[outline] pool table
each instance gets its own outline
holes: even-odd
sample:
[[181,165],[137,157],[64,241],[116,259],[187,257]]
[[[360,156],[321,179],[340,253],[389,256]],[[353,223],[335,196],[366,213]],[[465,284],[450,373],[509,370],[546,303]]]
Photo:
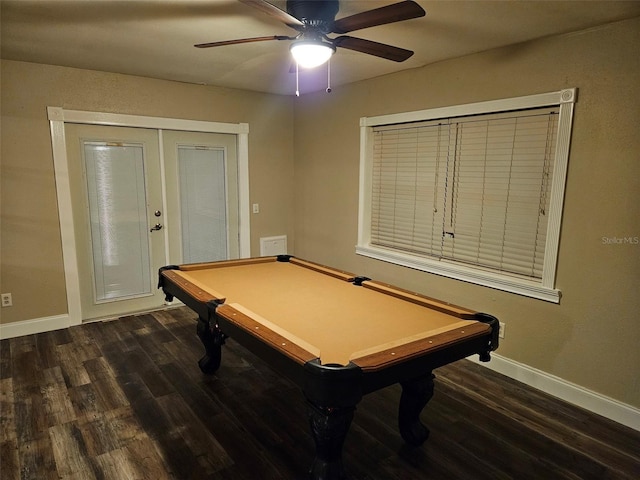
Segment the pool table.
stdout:
[[357,405],[363,395],[396,383],[402,386],[398,418],[400,435],[410,445],[419,445],[427,439],[429,432],[419,419],[421,411],[433,395],[433,369],[477,353],[482,361],[489,361],[491,351],[497,349],[499,324],[495,317],[456,306],[363,277],[287,255],[162,267],[159,273],[159,285],[170,302],[176,297],[198,314],[197,333],[204,346],[205,354],[198,363],[203,373],[212,374],[220,367],[221,348],[227,337],[231,337],[298,384],[307,400],[310,425],[316,448],[315,457],[310,469],[310,477],[316,480],[344,478],[342,448]]

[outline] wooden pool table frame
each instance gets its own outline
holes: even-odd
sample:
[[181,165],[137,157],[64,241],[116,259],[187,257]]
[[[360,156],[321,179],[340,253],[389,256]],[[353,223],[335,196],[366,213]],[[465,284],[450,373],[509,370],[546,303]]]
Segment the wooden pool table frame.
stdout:
[[[308,403],[309,420],[316,447],[316,455],[310,470],[310,477],[315,480],[344,478],[342,447],[357,406],[363,395],[396,383],[402,386],[398,418],[401,437],[411,445],[421,445],[430,434],[419,418],[421,412],[433,395],[434,385],[432,371],[436,368],[478,353],[481,361],[490,361],[490,352],[498,347],[499,321],[491,315],[474,312],[394,287],[287,255],[278,256],[164,267],[159,272],[159,288],[163,288],[167,301],[177,298],[198,314],[197,333],[205,348],[205,355],[198,361],[202,373],[212,374],[218,370],[221,362],[221,348],[227,337],[231,337],[300,386]],[[395,347],[393,353],[383,350],[350,361],[348,365],[322,364],[318,356],[231,306],[224,303],[226,299],[206,291],[202,287],[185,280],[175,271],[224,266],[230,266],[272,261],[285,262],[296,262],[319,273],[333,276],[357,285],[364,285],[379,292],[449,314],[469,322],[464,338],[456,338],[456,332],[446,332],[402,346]],[[216,289],[224,291],[224,285],[215,285]]]

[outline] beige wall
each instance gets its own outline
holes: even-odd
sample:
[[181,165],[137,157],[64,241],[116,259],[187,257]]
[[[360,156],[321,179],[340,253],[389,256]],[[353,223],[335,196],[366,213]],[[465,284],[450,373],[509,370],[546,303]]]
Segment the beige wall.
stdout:
[[[636,19],[600,28],[482,53],[334,89],[331,94],[321,93],[301,97],[295,104],[295,215],[296,255],[341,268],[498,316],[508,326],[498,354],[640,408],[640,245],[603,245],[602,237],[640,237],[640,19]],[[560,305],[535,300],[380,262],[356,255],[359,151],[359,117],[371,116],[562,90],[569,87],[579,87],[575,112],[556,285],[563,292]]]
[[12,293],[14,306],[1,309],[1,322],[6,323],[48,317],[67,313],[61,241],[57,209],[51,142],[46,106],[55,106],[70,109],[234,123],[249,123],[250,201],[260,203],[260,214],[251,215],[251,249],[253,254],[259,254],[259,237],[286,234],[293,246],[293,122],[293,102],[290,98],[244,91],[186,84],[122,75],[2,60],[1,127],[1,257],[0,290]]

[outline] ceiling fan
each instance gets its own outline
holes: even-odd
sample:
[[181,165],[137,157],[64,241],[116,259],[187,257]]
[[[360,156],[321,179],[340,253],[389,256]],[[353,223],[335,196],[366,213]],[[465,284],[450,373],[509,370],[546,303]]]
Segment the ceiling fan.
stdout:
[[[207,48],[246,43],[279,40],[293,41],[290,50],[298,65],[309,69],[327,62],[338,47],[355,51],[398,62],[404,61],[413,55],[413,51],[364,39],[343,35],[350,32],[370,27],[403,21],[424,16],[425,12],[415,1],[408,0],[334,20],[339,8],[339,0],[286,0],[286,12],[265,0],[238,0],[241,2],[257,9],[277,19],[298,32],[296,36],[275,35],[205,43],[194,45],[199,48]],[[328,34],[338,34],[341,35],[330,39]]]

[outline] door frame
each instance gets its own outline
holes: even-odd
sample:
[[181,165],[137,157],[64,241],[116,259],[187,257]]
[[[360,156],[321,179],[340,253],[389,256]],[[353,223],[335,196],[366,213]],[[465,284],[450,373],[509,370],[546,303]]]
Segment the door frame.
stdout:
[[[73,123],[122,127],[136,127],[158,130],[159,147],[163,146],[163,130],[174,130],[211,133],[234,134],[237,139],[239,223],[239,252],[241,258],[250,257],[250,218],[249,195],[248,146],[249,125],[245,123],[238,124],[144,116],[64,109],[60,107],[48,106],[47,111],[51,134],[59,220],[60,226],[68,312],[67,324],[60,327],[80,325],[82,321],[82,312],[80,300],[78,265],[76,256],[75,227],[73,219],[65,131],[65,123]],[[162,148],[160,148],[160,163],[162,183],[163,211],[166,211],[167,203],[165,188],[166,181]],[[167,231],[165,228],[165,255],[168,259]]]

